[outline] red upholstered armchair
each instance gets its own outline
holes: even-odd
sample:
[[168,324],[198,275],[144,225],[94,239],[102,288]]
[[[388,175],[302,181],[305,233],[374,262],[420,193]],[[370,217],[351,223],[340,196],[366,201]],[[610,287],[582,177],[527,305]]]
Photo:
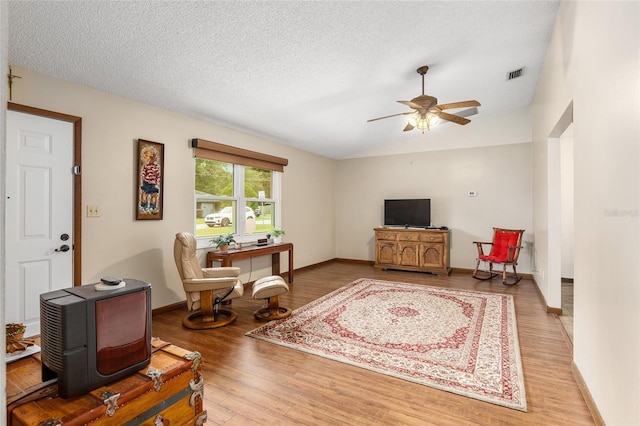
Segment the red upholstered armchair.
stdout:
[[[517,284],[523,278],[517,275],[516,268],[524,230],[515,230],[499,228],[494,228],[493,242],[482,242],[474,241],[473,243],[477,245],[478,254],[476,267],[473,274],[473,277],[480,280],[486,280],[491,279],[499,275],[492,269],[494,264],[502,265],[502,274],[503,284],[508,286]],[[507,276],[506,269],[509,264],[513,269],[514,279],[510,282],[507,281]],[[480,261],[489,262],[489,267],[487,271],[479,270]],[[483,250],[483,245],[491,245],[491,251],[486,255]]]

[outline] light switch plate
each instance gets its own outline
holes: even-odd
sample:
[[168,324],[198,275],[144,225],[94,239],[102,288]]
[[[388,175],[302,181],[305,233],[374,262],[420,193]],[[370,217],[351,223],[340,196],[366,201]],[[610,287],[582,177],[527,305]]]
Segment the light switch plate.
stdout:
[[101,213],[101,210],[99,205],[87,205],[86,210],[86,216],[89,217],[100,217]]

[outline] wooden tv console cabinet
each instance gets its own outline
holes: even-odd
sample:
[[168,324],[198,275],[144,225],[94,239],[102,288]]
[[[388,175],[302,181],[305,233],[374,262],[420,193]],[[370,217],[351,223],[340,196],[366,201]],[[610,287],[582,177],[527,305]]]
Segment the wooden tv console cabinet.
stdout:
[[451,271],[449,258],[450,230],[414,228],[375,228],[375,262],[374,267],[382,269],[392,269],[435,273],[449,275]]

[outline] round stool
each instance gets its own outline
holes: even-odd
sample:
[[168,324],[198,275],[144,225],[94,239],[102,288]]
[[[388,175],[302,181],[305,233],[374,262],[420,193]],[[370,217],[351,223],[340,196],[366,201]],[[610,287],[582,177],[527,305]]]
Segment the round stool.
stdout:
[[281,276],[268,276],[255,281],[252,288],[252,294],[254,299],[263,299],[267,301],[268,307],[254,311],[254,316],[257,320],[264,321],[269,321],[288,317],[291,313],[290,309],[279,306],[278,295],[287,293],[289,289],[288,285]]

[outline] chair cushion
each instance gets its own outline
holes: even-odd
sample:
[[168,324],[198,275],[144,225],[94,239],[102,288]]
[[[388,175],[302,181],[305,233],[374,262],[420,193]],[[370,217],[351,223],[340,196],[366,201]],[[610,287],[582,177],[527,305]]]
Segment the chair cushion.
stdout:
[[196,255],[197,243],[195,236],[192,234],[184,232],[176,234],[174,250],[174,256],[180,274],[183,279],[196,278],[203,278],[202,268]]
[[252,289],[254,299],[265,299],[282,294],[289,292],[289,287],[282,277],[278,276],[269,276],[256,280]]
[[500,257],[488,255],[481,255],[477,257],[481,260],[496,263],[506,263],[508,259],[505,257]]
[[520,234],[519,232],[508,232],[501,230],[496,230],[493,241],[491,251],[489,255],[483,255],[479,256],[480,259],[495,262],[507,262],[509,259],[509,247],[513,247],[518,246],[518,242]]
[[174,245],[174,258],[186,295],[188,309],[192,311],[200,308],[201,291],[212,291],[214,299],[223,297],[230,291],[224,301],[243,296],[244,286],[238,278],[240,274],[240,268],[234,267],[202,268],[196,254],[197,242],[193,234],[182,232],[176,234]]

